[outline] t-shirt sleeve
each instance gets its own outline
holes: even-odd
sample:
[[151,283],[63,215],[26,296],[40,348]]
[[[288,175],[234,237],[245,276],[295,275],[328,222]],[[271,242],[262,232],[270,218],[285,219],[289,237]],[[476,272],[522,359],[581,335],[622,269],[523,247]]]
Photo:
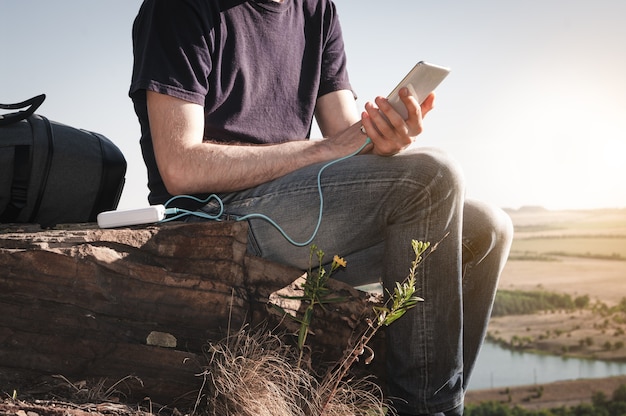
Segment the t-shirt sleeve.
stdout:
[[214,2],[187,0],[147,0],[143,4],[133,25],[134,66],[129,94],[133,99],[139,94],[145,94],[145,90],[150,90],[202,105],[209,87],[207,77],[212,68],[211,55],[212,29],[214,22],[219,19],[219,12],[215,13],[211,6]]
[[348,90],[353,90],[348,77],[347,60],[341,26],[338,17],[335,5],[329,1],[329,7],[324,17],[326,29],[326,37],[322,57],[322,63],[320,83],[318,97],[334,91],[347,89]]

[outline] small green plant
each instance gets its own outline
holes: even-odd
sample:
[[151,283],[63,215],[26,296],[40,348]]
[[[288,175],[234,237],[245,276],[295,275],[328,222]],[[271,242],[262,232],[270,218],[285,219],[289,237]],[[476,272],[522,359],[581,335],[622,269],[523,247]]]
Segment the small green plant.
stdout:
[[310,264],[312,264],[313,256],[317,256],[318,267],[314,273],[310,266],[305,283],[303,285],[304,295],[296,298],[308,303],[302,320],[298,338],[298,346],[301,352],[304,347],[313,315],[314,308],[318,305],[323,308],[325,304],[344,301],[345,299],[341,297],[328,298],[329,290],[326,284],[334,272],[341,267],[346,267],[347,263],[344,259],[336,255],[334,257],[329,271],[327,272],[323,265],[324,252],[313,245],[311,251],[311,259]]
[[[331,291],[327,286],[327,282],[335,271],[341,267],[346,267],[347,262],[342,258],[335,254],[328,272],[323,266],[323,261],[326,254],[313,244],[310,249],[309,268],[307,272],[305,281],[302,285],[303,295],[299,296],[284,296],[284,298],[304,302],[307,306],[303,314],[302,318],[293,317],[300,325],[297,344],[300,354],[298,362],[298,368],[301,364],[307,338],[309,333],[314,311],[317,306],[324,308],[324,304],[335,303],[346,300],[342,297],[329,297]],[[280,310],[287,316],[291,316],[283,310]],[[317,265],[314,269],[313,264]]]
[[[423,255],[430,246],[429,242],[412,240],[412,247],[416,258],[412,262],[408,277],[401,283],[397,282],[393,294],[388,293],[389,297],[384,306],[374,306],[375,321],[368,321],[368,327],[352,349],[348,351],[341,362],[325,376],[323,383],[328,393],[326,403],[330,402],[339,389],[342,381],[347,375],[352,366],[366,350],[372,351],[367,345],[380,328],[390,325],[405,314],[409,310],[424,300],[416,295],[416,281],[415,276],[417,268],[423,259]],[[369,363],[373,358],[373,353],[364,363]]]
[[388,326],[402,316],[419,302],[423,301],[423,299],[415,295],[416,290],[415,283],[415,275],[418,265],[422,262],[424,252],[430,247],[430,243],[414,240],[412,240],[412,247],[415,254],[415,259],[412,263],[409,274],[405,282],[401,283],[396,282],[396,286],[393,294],[390,294],[391,308],[385,305],[381,307],[374,307],[377,318],[377,326]]

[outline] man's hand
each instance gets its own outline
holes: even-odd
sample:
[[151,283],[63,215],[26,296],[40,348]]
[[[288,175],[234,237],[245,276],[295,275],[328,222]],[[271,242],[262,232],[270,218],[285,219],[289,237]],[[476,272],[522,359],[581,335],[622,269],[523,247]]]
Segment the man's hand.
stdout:
[[405,87],[400,92],[400,98],[408,110],[408,118],[405,120],[395,111],[384,97],[377,97],[374,103],[370,102],[366,103],[361,122],[373,144],[372,153],[384,156],[391,156],[401,151],[411,144],[423,130],[423,119],[434,106],[434,92],[429,95],[420,106],[417,101]]

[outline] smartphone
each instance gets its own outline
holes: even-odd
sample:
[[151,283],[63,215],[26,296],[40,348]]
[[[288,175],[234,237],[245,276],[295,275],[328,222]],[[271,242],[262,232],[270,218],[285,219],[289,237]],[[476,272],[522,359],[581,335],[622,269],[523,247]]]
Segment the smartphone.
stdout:
[[408,117],[408,113],[404,103],[400,100],[399,93],[401,88],[406,87],[417,100],[421,104],[425,99],[446,77],[451,72],[449,68],[431,64],[420,60],[403,79],[392,91],[387,98],[391,106],[406,120]]

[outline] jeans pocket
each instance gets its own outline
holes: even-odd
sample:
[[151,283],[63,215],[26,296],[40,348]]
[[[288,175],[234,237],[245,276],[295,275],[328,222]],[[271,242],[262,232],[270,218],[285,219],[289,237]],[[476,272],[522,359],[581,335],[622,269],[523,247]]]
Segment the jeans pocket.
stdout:
[[248,230],[248,235],[247,252],[252,255],[260,257],[262,257],[262,251],[252,228],[249,225]]

